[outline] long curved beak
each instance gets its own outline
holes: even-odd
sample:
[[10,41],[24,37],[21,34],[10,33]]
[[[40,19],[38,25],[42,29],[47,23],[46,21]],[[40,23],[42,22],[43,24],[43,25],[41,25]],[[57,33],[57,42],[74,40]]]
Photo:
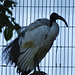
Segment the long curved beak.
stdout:
[[65,19],[62,17],[58,15],[57,18],[58,19],[62,20],[66,25],[67,28],[68,26],[68,25]]

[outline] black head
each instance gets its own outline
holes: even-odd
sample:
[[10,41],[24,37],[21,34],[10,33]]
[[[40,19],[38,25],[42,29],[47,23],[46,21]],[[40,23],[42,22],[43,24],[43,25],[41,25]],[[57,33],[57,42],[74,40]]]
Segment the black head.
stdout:
[[68,25],[64,18],[60,16],[56,13],[52,13],[50,16],[50,22],[52,25],[52,22],[56,22],[57,19],[59,19],[63,21],[66,25],[68,28]]

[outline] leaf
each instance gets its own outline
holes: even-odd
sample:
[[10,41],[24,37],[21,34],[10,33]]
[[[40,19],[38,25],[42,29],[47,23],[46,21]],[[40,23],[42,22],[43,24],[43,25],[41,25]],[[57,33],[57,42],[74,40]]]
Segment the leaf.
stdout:
[[6,40],[7,41],[11,39],[13,35],[13,31],[11,31],[11,28],[5,28],[4,32],[4,36]]
[[0,32],[2,32],[2,29],[0,27]]
[[6,6],[5,10],[12,16],[12,11],[10,11]]
[[6,14],[5,17],[5,24],[6,26],[11,28],[12,31],[14,28],[13,24],[12,23],[8,18],[9,18]]
[[14,23],[15,18],[12,18],[11,19]]
[[22,28],[19,26],[20,25],[14,22],[15,26],[14,27],[16,31],[20,29]]
[[16,31],[17,29],[18,31],[21,27],[17,24],[15,26]]
[[0,27],[1,29],[4,25],[4,15],[2,14],[0,14]]
[[4,6],[0,4],[0,13],[5,14],[5,11]]
[[0,0],[2,3],[3,1],[4,0]]
[[16,6],[16,2],[12,1],[4,1],[4,6],[7,7],[12,7],[12,5]]

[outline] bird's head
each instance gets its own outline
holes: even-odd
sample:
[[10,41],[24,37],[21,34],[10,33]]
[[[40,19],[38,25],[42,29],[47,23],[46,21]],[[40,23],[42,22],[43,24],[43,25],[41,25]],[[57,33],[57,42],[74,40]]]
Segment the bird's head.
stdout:
[[52,22],[56,22],[57,19],[59,19],[63,21],[66,25],[68,28],[68,25],[64,18],[59,15],[56,13],[52,13],[50,16],[50,22],[52,26]]

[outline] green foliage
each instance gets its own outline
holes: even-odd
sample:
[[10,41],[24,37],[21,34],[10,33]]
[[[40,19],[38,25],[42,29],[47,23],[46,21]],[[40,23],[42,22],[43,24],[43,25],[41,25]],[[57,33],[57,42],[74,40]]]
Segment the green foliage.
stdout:
[[4,0],[0,0],[2,3],[3,1]]
[[[10,40],[12,37],[13,36],[13,31],[14,29],[17,31],[18,30],[22,27],[19,26],[20,25],[15,22],[15,18],[12,17],[12,11],[9,8],[13,9],[13,7],[15,7],[17,3],[13,1],[10,1],[10,0],[0,0],[0,2],[1,4],[0,4],[0,32],[2,32],[2,28],[5,27],[5,30],[4,30],[4,37],[5,37],[6,41]],[[6,13],[8,13],[8,15]],[[8,16],[9,15],[9,16]]]
[[7,41],[12,38],[13,34],[13,30],[9,27],[10,28],[5,28],[4,35],[4,36]]
[[4,6],[7,7],[15,7],[17,3],[13,1],[9,1],[7,0],[4,2]]

